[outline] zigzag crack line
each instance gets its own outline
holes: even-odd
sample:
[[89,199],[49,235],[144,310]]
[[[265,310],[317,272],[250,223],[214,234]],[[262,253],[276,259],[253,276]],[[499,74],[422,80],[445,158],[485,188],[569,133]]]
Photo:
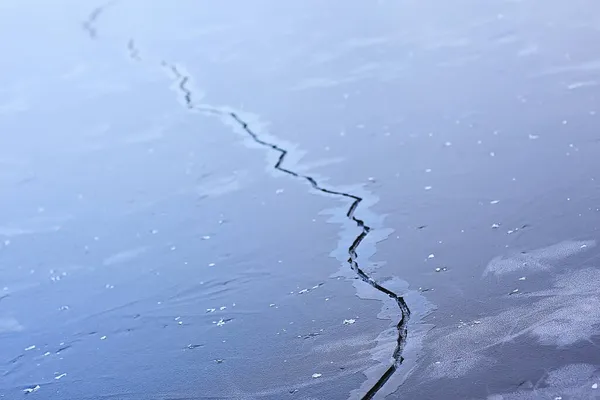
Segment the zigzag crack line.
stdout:
[[363,220],[356,217],[355,213],[363,198],[351,193],[333,190],[323,187],[313,177],[290,170],[282,166],[288,153],[286,149],[264,140],[250,128],[249,124],[240,117],[237,113],[207,106],[196,106],[193,101],[193,92],[188,86],[190,78],[179,70],[175,65],[162,61],[161,65],[170,71],[176,77],[178,90],[182,93],[185,105],[190,110],[196,110],[231,119],[246,132],[253,141],[262,146],[278,152],[279,156],[273,168],[290,176],[307,181],[315,190],[325,194],[346,198],[352,201],[346,213],[347,218],[354,222],[361,230],[349,247],[348,252],[349,256],[347,261],[350,267],[356,274],[357,278],[366,283],[376,290],[386,295],[395,301],[401,313],[401,317],[396,325],[397,335],[397,342],[392,357],[392,364],[363,396],[361,400],[370,400],[378,393],[403,362],[402,351],[406,341],[408,320],[410,316],[410,311],[403,297],[398,295],[377,282],[361,269],[357,261],[358,256],[357,250],[361,243],[368,235],[372,228],[366,224]]
[[348,249],[349,257],[347,261],[351,268],[361,280],[396,301],[402,316],[396,327],[398,333],[396,346],[392,355],[393,363],[371,388],[361,399],[366,400],[372,399],[391,377],[403,361],[401,354],[407,337],[407,323],[410,315],[410,311],[404,299],[400,296],[378,283],[361,269],[357,261],[357,250],[361,243],[368,235],[371,229],[364,221],[354,215],[363,198],[353,194],[324,188],[313,178],[282,167],[288,151],[274,144],[263,140],[255,132],[250,129],[249,125],[234,112],[229,112],[228,115],[239,124],[244,131],[257,143],[281,153],[273,168],[294,177],[308,181],[314,189],[326,194],[349,198],[352,202],[346,213],[347,218],[351,219],[362,231],[356,237]]
[[162,60],[161,65],[173,74],[178,82],[177,85],[178,90],[183,94],[184,103],[186,107],[190,110],[196,110],[207,113],[223,117],[225,114],[223,111],[213,107],[202,106],[198,106],[194,104],[192,97],[192,92],[187,86],[190,80],[189,76],[182,74],[176,66],[168,63]]
[[88,16],[87,20],[83,22],[82,26],[85,31],[87,31],[91,39],[95,39],[97,36],[97,31],[95,27],[95,24],[102,13],[106,12],[106,9],[115,4],[117,0],[112,0],[94,9]]
[[234,112],[221,110],[211,107],[199,107],[194,104],[192,91],[187,87],[190,77],[183,74],[174,66],[163,61],[163,66],[168,67],[178,80],[178,88],[182,92],[187,108],[191,110],[195,109],[224,117],[229,117],[239,125],[251,138],[255,142],[262,146],[278,152],[279,156],[273,168],[295,178],[306,180],[314,189],[326,194],[347,198],[353,200],[346,213],[347,218],[353,221],[361,230],[348,249],[349,257],[347,261],[352,270],[356,273],[357,277],[378,291],[393,299],[396,303],[401,313],[401,317],[396,325],[397,335],[397,342],[392,357],[392,364],[363,396],[361,400],[370,400],[379,392],[403,362],[402,352],[407,338],[407,327],[410,311],[403,297],[398,295],[377,282],[361,269],[357,261],[358,256],[357,250],[361,243],[368,235],[372,228],[362,220],[356,217],[355,213],[363,198],[353,194],[322,187],[313,177],[290,170],[282,166],[288,153],[286,149],[264,140],[250,128],[249,124]]
[[141,61],[141,58],[139,54],[139,51],[133,39],[130,39],[127,46],[130,58],[131,58],[136,61]]
[[[393,299],[396,303],[401,313],[401,317],[396,326],[397,332],[397,344],[392,355],[393,363],[367,392],[361,400],[370,400],[378,393],[403,362],[402,351],[406,341],[408,320],[410,316],[410,311],[403,297],[379,284],[361,269],[357,261],[357,249],[372,229],[365,222],[354,215],[363,198],[353,194],[324,188],[312,177],[281,167],[288,151],[274,144],[264,141],[255,132],[250,129],[249,125],[234,112],[227,112],[217,108],[204,106],[197,106],[193,103],[192,92],[187,86],[190,78],[179,71],[176,66],[163,61],[162,65],[170,70],[175,76],[178,81],[178,88],[183,94],[186,107],[190,110],[196,110],[223,117],[228,117],[235,121],[256,143],[281,153],[273,168],[294,177],[306,180],[314,189],[323,193],[351,199],[352,202],[346,213],[347,218],[353,221],[362,231],[355,239],[348,249],[349,257],[347,261],[351,268],[361,280],[380,292]],[[87,31],[91,39],[96,39],[97,33],[94,24],[105,10],[119,0],[112,0],[93,10],[83,24],[83,28]],[[132,38],[127,45],[131,58],[140,61],[139,52]]]

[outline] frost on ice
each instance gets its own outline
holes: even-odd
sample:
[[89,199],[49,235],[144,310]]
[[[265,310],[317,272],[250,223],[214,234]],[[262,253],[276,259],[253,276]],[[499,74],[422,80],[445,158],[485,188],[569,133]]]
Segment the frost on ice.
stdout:
[[569,257],[582,252],[590,248],[595,246],[596,242],[593,239],[588,241],[565,241],[546,247],[529,251],[516,252],[508,255],[498,256],[490,261],[484,271],[484,275],[502,275],[522,270],[539,271],[548,269]]
[[522,293],[516,297],[509,297],[522,300],[503,312],[479,319],[480,323],[458,328],[451,326],[439,329],[432,336],[432,346],[431,350],[433,361],[429,366],[427,375],[431,378],[454,378],[462,376],[474,369],[488,367],[495,364],[494,351],[506,344],[523,337],[533,338],[542,345],[563,348],[582,342],[588,342],[597,334],[600,321],[600,269],[588,268],[559,275],[555,278],[551,288],[544,290]]
[[571,364],[556,370],[548,372],[547,376],[537,383],[533,382],[529,382],[532,389],[525,389],[514,392],[503,394],[496,394],[488,396],[486,400],[526,400],[549,399],[559,400],[576,399],[592,399],[596,398],[592,390],[597,388],[597,384],[592,384],[590,390],[590,382],[596,380],[600,374],[600,372],[596,367],[586,364]]

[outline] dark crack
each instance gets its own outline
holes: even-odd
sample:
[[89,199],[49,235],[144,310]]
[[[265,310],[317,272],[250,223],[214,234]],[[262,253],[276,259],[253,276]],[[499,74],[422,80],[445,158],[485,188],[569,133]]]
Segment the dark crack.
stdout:
[[133,39],[129,39],[127,46],[130,58],[131,58],[136,61],[141,61],[141,58],[139,54],[139,51]]
[[89,14],[87,19],[82,24],[84,30],[87,32],[91,39],[96,39],[97,35],[97,31],[95,25],[99,17],[110,7],[116,3],[116,0],[112,0],[102,5],[97,7]]
[[[183,97],[185,104],[188,109],[195,109],[192,99],[192,92],[187,86],[189,82],[189,76],[183,75],[175,65],[171,65],[164,61],[163,60],[162,66],[168,69],[174,74],[177,81],[178,88],[183,95]],[[206,111],[205,109],[201,111]]]
[[248,126],[250,125],[233,112],[227,114],[257,143],[278,152],[279,156],[273,168],[294,177],[305,180],[316,190],[326,194],[350,199],[351,203],[346,213],[347,218],[353,221],[361,231],[355,238],[348,248],[348,263],[359,279],[368,284],[375,289],[393,299],[399,307],[402,316],[396,327],[398,333],[396,346],[392,355],[393,363],[362,398],[364,400],[372,399],[396,371],[403,361],[402,353],[407,335],[407,325],[410,311],[403,297],[398,295],[377,282],[366,273],[359,265],[357,260],[358,256],[357,250],[372,229],[362,220],[356,217],[355,213],[363,198],[351,193],[333,190],[323,187],[312,177],[287,169],[282,166],[288,151],[275,144],[265,141]]
[[[356,211],[364,198],[349,192],[338,191],[321,186],[317,180],[311,176],[288,169],[283,166],[288,150],[265,140],[251,128],[249,124],[235,112],[223,110],[215,107],[194,105],[192,92],[188,85],[191,77],[181,72],[175,65],[162,61],[162,66],[169,70],[175,77],[178,89],[182,94],[186,108],[203,112],[229,119],[236,124],[256,143],[278,153],[279,156],[273,168],[292,177],[308,182],[312,188],[324,194],[345,198],[351,201],[350,205],[346,213],[346,217],[355,223],[360,231],[348,248],[348,264],[355,273],[356,277],[395,301],[402,316],[396,325],[397,335],[397,341],[392,356],[392,364],[363,396],[361,400],[370,400],[379,392],[403,362],[402,352],[407,338],[407,326],[410,315],[410,311],[403,297],[375,281],[359,265],[357,251],[360,245],[369,234],[372,228],[356,216]],[[83,25],[91,39],[95,39],[97,35],[95,24],[99,17],[106,9],[114,4],[118,0],[113,0],[93,10]],[[130,57],[135,60],[140,61],[139,52],[133,39],[130,39],[127,45]]]
[[371,229],[363,220],[356,217],[356,211],[363,199],[363,198],[352,193],[334,190],[321,186],[317,180],[311,176],[288,169],[283,166],[288,150],[261,138],[259,134],[252,130],[249,124],[235,112],[221,110],[212,107],[196,106],[193,101],[193,94],[188,85],[190,78],[179,71],[176,66],[163,62],[163,66],[168,67],[178,80],[178,87],[181,92],[187,109],[195,109],[229,118],[235,122],[254,142],[273,151],[278,152],[279,156],[273,168],[292,177],[306,181],[316,190],[322,193],[345,198],[351,201],[350,205],[346,213],[346,217],[355,223],[360,231],[348,248],[348,257],[347,262],[358,278],[380,292],[386,295],[395,301],[402,315],[396,326],[397,334],[397,342],[392,356],[393,362],[372,387],[362,396],[363,400],[372,399],[382,388],[403,362],[402,353],[407,336],[407,325],[410,315],[410,311],[403,297],[375,281],[359,265],[357,251],[360,245],[370,233]]

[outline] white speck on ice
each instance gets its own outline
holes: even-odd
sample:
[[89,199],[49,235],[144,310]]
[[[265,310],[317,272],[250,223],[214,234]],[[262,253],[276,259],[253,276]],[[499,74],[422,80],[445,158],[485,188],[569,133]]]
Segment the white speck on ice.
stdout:
[[211,237],[212,236],[206,235],[204,236],[202,236],[202,240],[209,240]]
[[226,309],[228,307],[224,306],[222,306],[218,309],[222,311]]
[[598,383],[595,383],[592,385],[592,389],[597,389],[598,387]]
[[446,143],[445,141],[445,146],[448,147],[452,145],[452,143],[448,141]]
[[432,171],[433,170],[429,168],[424,171],[427,173],[428,173]]
[[284,192],[284,189],[277,189],[275,193],[278,194],[280,194]]
[[430,254],[428,257],[428,259],[432,259],[436,256],[434,254]]
[[217,264],[213,263],[209,263],[208,265],[209,267],[213,267]]
[[28,351],[35,349],[37,347],[34,345],[32,345],[28,347],[23,350]]
[[54,378],[55,380],[59,380],[67,375],[66,373],[63,373],[59,375]]
[[495,223],[493,224],[492,224],[491,228],[493,229],[497,229],[501,226],[499,224]]
[[521,277],[517,280],[521,281],[525,281],[526,279],[526,277],[522,276],[524,277]]
[[539,138],[539,135],[531,134],[529,134],[529,139],[534,140]]
[[312,373],[312,378],[319,378],[323,375],[319,373],[314,373],[313,375]]
[[499,202],[499,200],[494,200],[490,201],[490,204],[498,204]]
[[217,326],[221,326],[225,325],[225,321],[222,319],[220,319],[216,324]]
[[355,323],[357,321],[354,319],[344,319],[343,324],[346,325],[350,325]]
[[99,339],[102,340],[106,340],[107,338],[107,336],[103,336]]
[[207,314],[208,313],[212,313],[216,311],[216,309],[214,308],[210,308],[206,309]]
[[432,188],[432,186],[425,186],[424,189],[427,190],[431,190]]

